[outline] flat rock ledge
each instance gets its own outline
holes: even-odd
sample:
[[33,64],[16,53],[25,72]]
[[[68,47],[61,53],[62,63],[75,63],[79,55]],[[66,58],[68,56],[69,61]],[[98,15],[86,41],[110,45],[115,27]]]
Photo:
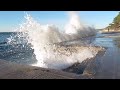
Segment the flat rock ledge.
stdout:
[[3,60],[0,60],[0,79],[91,79],[91,77],[86,75],[79,75],[72,73],[65,72],[60,70],[48,69],[43,68],[39,67],[32,66],[19,64]]

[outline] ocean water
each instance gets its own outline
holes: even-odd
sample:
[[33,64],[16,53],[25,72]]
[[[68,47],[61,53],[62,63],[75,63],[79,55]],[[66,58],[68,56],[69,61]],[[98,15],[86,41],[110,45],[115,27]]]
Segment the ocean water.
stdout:
[[83,25],[80,21],[78,15],[72,11],[70,19],[65,27],[65,30],[61,30],[55,25],[43,25],[33,18],[31,15],[27,14],[24,16],[25,20],[26,21],[18,26],[18,27],[14,33],[12,32],[0,33],[0,59],[8,60],[8,61],[35,66],[46,68],[59,69],[64,69],[69,67],[76,63],[80,63],[87,59],[90,59],[95,57],[98,53],[100,51],[104,50],[104,48],[89,44],[93,41],[96,35],[96,30],[92,27]]
[[36,60],[35,56],[33,52],[33,48],[32,50],[31,47],[27,44],[26,43],[22,44],[21,43],[17,44],[10,44],[8,43],[8,39],[12,36],[14,36],[18,33],[12,32],[1,32],[0,35],[0,59],[3,59],[9,61],[18,63],[23,64],[31,64],[35,62],[36,62]]
[[[31,44],[27,44],[29,43],[23,38],[25,40],[20,40],[22,42],[19,42],[19,40],[18,36],[17,38],[15,37],[19,34],[16,32],[1,32],[0,35],[0,59],[6,60],[12,62],[18,63],[20,64],[24,64],[38,66],[42,67],[39,64],[33,49]],[[57,53],[57,55],[55,54],[51,54],[51,57],[48,58],[47,59],[44,57],[45,58],[47,63],[48,63],[49,68],[60,69],[64,69],[65,66],[66,68],[73,65],[75,63],[81,60],[84,61],[85,59],[94,57],[96,56],[92,56],[91,53],[95,54],[94,53],[93,51],[92,53],[88,47],[87,49],[83,47],[80,51],[81,52],[76,53],[72,57],[72,54],[68,55],[67,58],[66,58],[64,54],[65,54],[70,51],[65,51],[63,55],[63,56]],[[66,49],[69,48],[67,49],[74,48],[74,50],[77,46],[77,45],[89,47],[88,45],[94,41],[95,39],[94,35],[93,37],[84,38],[71,41],[60,43],[56,46],[60,46],[59,45]],[[17,40],[14,40],[12,39],[10,42],[9,38],[10,40],[12,36],[13,37]],[[61,48],[56,49],[55,47],[56,51],[61,50]],[[67,65],[64,59],[68,60],[66,61],[68,62]],[[69,64],[69,62],[72,62],[72,64]],[[53,63],[52,67],[50,66],[52,62],[52,65]],[[46,52],[46,56],[47,58],[47,53]],[[53,53],[52,51],[51,49],[51,53]],[[71,53],[73,52],[75,51],[71,51]],[[98,52],[97,50],[96,55]],[[70,47],[70,48],[67,47],[71,46]],[[37,65],[35,64],[38,63]],[[64,50],[63,48],[62,50]],[[79,50],[79,47],[78,48]],[[94,51],[94,48],[93,49]],[[61,61],[58,61],[59,60]]]

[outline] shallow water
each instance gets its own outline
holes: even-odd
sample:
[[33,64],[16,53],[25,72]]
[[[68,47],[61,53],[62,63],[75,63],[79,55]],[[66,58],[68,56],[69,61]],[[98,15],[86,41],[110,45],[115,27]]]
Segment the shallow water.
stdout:
[[96,57],[90,60],[86,60],[83,62],[79,64],[79,63],[74,64],[72,67],[70,67],[64,71],[80,74],[87,75],[88,77],[91,76],[92,78],[99,79],[115,79],[119,78],[120,80],[120,46],[119,48],[120,44],[120,33],[116,33],[114,34],[98,34],[95,39],[92,43],[94,45],[96,45],[101,46],[106,48],[106,51],[104,52],[99,53]]
[[118,47],[120,43],[115,43],[119,41],[120,41],[120,38],[116,38],[118,39],[115,38],[120,36],[120,33],[115,33],[117,34],[102,34],[100,35],[104,37],[97,37],[95,41],[94,40],[93,44],[97,44],[101,46],[106,47],[107,49],[105,53],[102,57],[96,58],[96,61],[99,62],[99,68],[97,68],[96,73],[94,76],[94,78],[97,78],[102,79],[100,78],[107,79],[113,79],[120,78],[120,48]]

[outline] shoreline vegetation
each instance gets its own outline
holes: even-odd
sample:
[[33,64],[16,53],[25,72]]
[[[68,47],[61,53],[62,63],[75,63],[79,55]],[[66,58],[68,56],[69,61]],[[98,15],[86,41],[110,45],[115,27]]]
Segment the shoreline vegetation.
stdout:
[[119,33],[120,31],[120,11],[117,16],[113,19],[112,23],[111,23],[106,27],[101,30],[100,29],[100,33]]

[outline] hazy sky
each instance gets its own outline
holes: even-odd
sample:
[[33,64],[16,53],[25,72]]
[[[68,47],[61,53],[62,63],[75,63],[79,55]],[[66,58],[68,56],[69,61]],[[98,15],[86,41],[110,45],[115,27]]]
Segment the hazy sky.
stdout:
[[[117,15],[119,11],[79,11],[80,20],[83,22],[88,25],[93,25],[96,29],[97,27],[97,29],[106,27],[108,24],[112,22],[113,18]],[[64,27],[64,26],[68,21],[68,15],[67,11],[27,11],[30,15],[42,24],[54,24],[58,26],[60,28]],[[24,20],[24,11],[0,11],[0,32],[4,32],[8,31],[7,32],[11,31],[15,28],[19,26],[19,24],[21,24]]]

